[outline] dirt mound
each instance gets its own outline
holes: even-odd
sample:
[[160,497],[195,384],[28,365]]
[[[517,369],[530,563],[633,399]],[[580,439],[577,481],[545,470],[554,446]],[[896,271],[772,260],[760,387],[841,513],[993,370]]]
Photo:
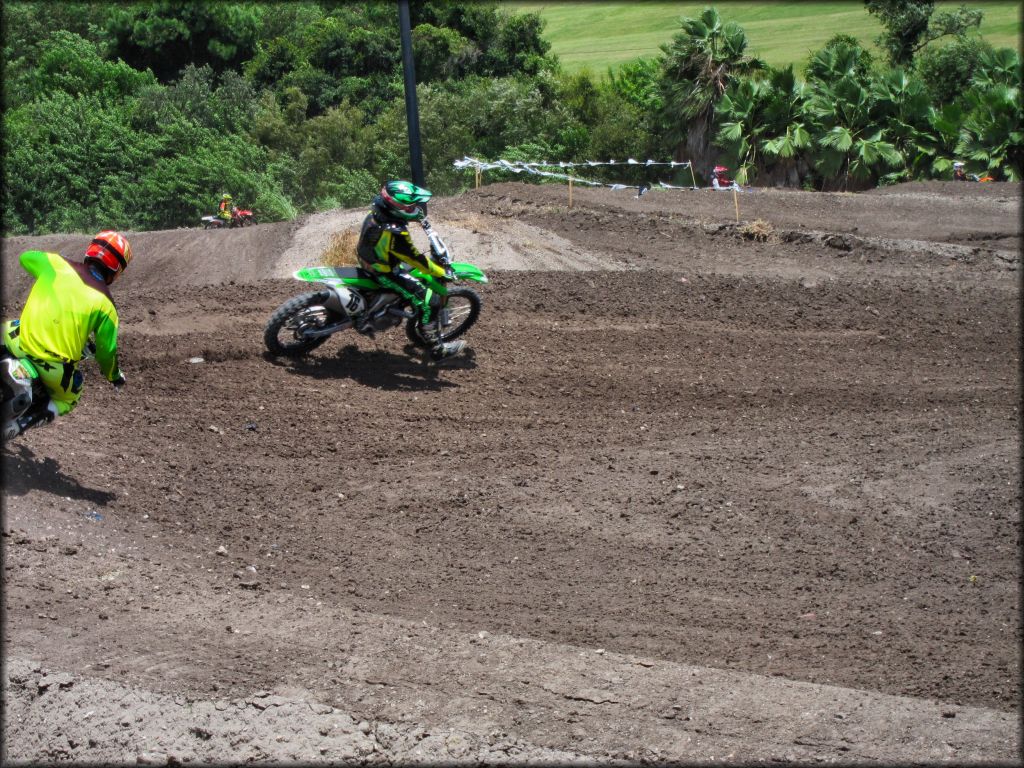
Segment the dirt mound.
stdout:
[[[879,194],[815,193],[769,189],[746,190],[734,199],[730,192],[655,189],[640,199],[628,191],[577,189],[570,209],[566,189],[558,185],[495,184],[452,198],[438,198],[430,204],[431,219],[457,257],[496,270],[590,270],[687,269],[734,274],[759,273],[789,278],[838,274],[861,278],[921,275],[923,268],[970,264],[973,271],[1002,273],[1019,268],[1020,200],[1018,185],[920,182],[874,190]],[[365,209],[323,212],[288,222],[231,230],[186,229],[128,233],[136,256],[129,277],[135,287],[241,284],[288,277],[298,268],[322,263],[334,234],[358,231]],[[7,238],[3,243],[4,297],[16,302],[30,284],[15,260],[24,248],[40,248],[78,259],[91,234]],[[413,238],[426,248],[426,238],[414,227]],[[765,237],[751,235],[753,224]],[[973,195],[982,186],[992,193]]]
[[960,199],[967,198],[1019,198],[1021,194],[1021,185],[1015,182],[987,182],[983,183],[929,180],[910,182],[875,188],[861,193],[867,195],[876,195],[893,196],[921,194],[926,195],[938,195]]
[[[116,395],[87,363],[86,396],[73,415],[4,446],[5,751],[10,760],[144,762],[254,759],[375,762],[754,761],[1014,762],[1020,759],[1020,428],[1019,197],[899,194],[653,191],[641,198],[605,190],[575,190],[571,209],[563,187],[496,184],[432,204],[431,219],[458,255],[489,270],[481,322],[469,333],[470,353],[448,368],[428,368],[411,355],[402,333],[333,338],[304,361],[270,359],[260,337],[272,309],[304,288],[286,275],[320,259],[333,234],[357,225],[363,211],[339,211],[245,230],[132,233],[138,263],[116,287],[129,391]],[[75,254],[88,236],[6,240],[3,250],[5,313],[15,313],[27,287],[15,259],[27,245]]]

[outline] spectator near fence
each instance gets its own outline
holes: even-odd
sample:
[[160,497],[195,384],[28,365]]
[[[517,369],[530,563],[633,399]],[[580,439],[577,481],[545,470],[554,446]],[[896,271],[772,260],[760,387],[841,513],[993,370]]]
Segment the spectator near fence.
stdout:
[[727,176],[728,167],[719,165],[714,167],[712,179],[712,187],[717,190],[725,190],[738,189],[738,185]]

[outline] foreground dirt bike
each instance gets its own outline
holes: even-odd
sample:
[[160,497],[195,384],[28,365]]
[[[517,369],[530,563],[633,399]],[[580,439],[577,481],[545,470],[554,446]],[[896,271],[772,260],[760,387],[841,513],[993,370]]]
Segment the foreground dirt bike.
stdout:
[[382,331],[405,323],[407,337],[416,347],[429,348],[440,342],[447,342],[462,336],[478,319],[482,304],[481,297],[471,288],[452,284],[465,279],[486,284],[487,278],[479,268],[470,263],[449,263],[448,277],[436,278],[415,270],[410,273],[442,298],[442,304],[431,323],[423,324],[420,315],[404,297],[381,286],[364,270],[358,267],[312,267],[299,270],[293,274],[298,280],[326,284],[326,289],[305,293],[288,300],[273,313],[265,329],[264,340],[269,351],[275,355],[294,357],[304,355],[322,344],[332,335],[353,328],[351,316],[365,310],[367,321],[363,333]]
[[45,419],[46,405],[48,397],[34,365],[27,359],[14,357],[4,347],[0,361],[0,384],[2,384],[3,397],[2,401],[3,439],[5,443],[11,440],[26,429]]
[[[32,361],[26,358],[14,356],[6,346],[0,345],[0,388],[2,392],[2,434],[5,443],[32,427],[51,420],[47,408],[49,396]],[[93,357],[95,352],[95,344],[90,340],[81,358],[85,359]]]

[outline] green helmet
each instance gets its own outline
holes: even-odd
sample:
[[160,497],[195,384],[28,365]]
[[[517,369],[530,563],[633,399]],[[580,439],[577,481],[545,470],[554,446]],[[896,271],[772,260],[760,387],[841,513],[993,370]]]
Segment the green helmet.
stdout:
[[431,192],[408,181],[402,180],[393,180],[388,182],[381,188],[378,198],[374,200],[375,207],[382,213],[393,218],[411,221],[419,221],[425,218],[427,211],[420,205],[427,203],[432,196]]

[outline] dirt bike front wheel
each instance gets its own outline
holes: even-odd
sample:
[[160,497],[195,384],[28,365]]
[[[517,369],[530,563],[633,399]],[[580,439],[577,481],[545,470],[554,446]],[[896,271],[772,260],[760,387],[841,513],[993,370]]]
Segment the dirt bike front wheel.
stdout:
[[456,287],[448,291],[446,304],[443,308],[440,334],[433,321],[424,327],[419,318],[413,318],[407,321],[406,328],[407,337],[416,346],[426,348],[455,339],[465,334],[477,321],[482,307],[482,300],[475,290],[467,287]]
[[324,305],[330,295],[326,290],[302,294],[287,301],[274,312],[265,328],[264,339],[267,348],[273,355],[292,357],[299,357],[311,351],[325,342],[328,336],[311,337],[305,336],[306,331],[324,327],[331,322],[330,312]]

